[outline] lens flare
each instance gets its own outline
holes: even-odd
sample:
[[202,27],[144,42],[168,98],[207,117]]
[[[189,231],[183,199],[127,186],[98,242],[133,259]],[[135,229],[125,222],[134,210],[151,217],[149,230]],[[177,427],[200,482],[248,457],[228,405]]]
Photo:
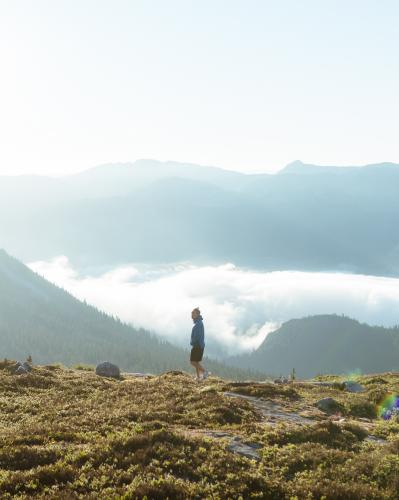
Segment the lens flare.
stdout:
[[346,379],[352,381],[357,381],[358,377],[359,377],[363,374],[362,373],[360,369],[356,369],[354,370],[353,370],[347,374]]
[[386,397],[378,407],[378,416],[384,420],[399,419],[399,397],[395,394],[391,394]]

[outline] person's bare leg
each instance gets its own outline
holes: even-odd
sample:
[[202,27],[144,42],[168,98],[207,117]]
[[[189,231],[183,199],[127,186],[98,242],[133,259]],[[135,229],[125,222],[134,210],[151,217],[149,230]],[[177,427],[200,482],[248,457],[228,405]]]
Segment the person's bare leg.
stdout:
[[201,378],[200,377],[200,371],[198,365],[200,363],[193,361],[191,361],[192,366],[195,368],[196,372],[197,379]]
[[205,373],[206,370],[204,368],[200,363],[200,362],[197,363],[199,371],[203,373]]

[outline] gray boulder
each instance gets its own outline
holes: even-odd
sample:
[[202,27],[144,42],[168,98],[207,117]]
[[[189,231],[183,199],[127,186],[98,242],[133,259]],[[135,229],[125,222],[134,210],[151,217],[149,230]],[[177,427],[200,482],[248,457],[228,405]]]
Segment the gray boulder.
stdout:
[[343,382],[345,390],[349,392],[356,393],[364,392],[365,390],[365,388],[360,384],[356,382],[352,381],[345,381]]
[[29,372],[21,365],[22,366],[18,366],[15,371],[14,374],[19,375],[28,374]]
[[342,411],[342,406],[333,398],[329,397],[319,400],[316,404],[317,408],[326,413],[331,414],[341,411]]
[[120,378],[120,370],[118,366],[109,362],[104,362],[99,364],[98,364],[96,368],[96,374],[100,376],[107,377],[116,378]]
[[231,452],[238,454],[255,461],[260,461],[261,457],[259,451],[258,451],[261,445],[257,443],[246,443],[242,442],[239,438],[234,438],[230,443],[227,448]]
[[18,375],[23,374],[30,373],[32,370],[32,368],[30,364],[26,362],[22,362],[18,361],[13,366],[11,370],[11,372]]
[[279,377],[281,378],[274,379],[274,383],[277,384],[285,384],[289,383],[289,379],[285,377]]
[[21,365],[27,372],[31,372],[32,370],[33,369],[31,364],[26,361]]
[[230,452],[244,456],[248,458],[256,461],[260,461],[261,457],[259,450],[263,447],[261,444],[253,442],[243,442],[240,436],[232,436],[229,432],[221,431],[208,431],[204,434],[215,439],[223,439],[227,438],[229,441],[227,448]]

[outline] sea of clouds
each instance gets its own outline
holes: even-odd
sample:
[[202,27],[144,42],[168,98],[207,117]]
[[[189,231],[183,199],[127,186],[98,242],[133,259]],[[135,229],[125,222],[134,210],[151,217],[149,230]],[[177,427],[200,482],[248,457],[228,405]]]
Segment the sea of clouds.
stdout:
[[269,332],[275,330],[284,321],[309,315],[330,313],[343,314],[373,325],[392,326],[399,323],[399,279],[341,273],[284,271],[274,272],[263,272],[241,269],[229,263],[223,265],[199,267],[187,264],[153,267],[130,265],[102,273],[78,272],[64,255],[49,261],[41,261],[28,264],[31,269],[79,298],[137,327],[143,327],[179,345],[188,346],[192,323],[190,314],[193,307],[200,307],[204,317],[208,354],[222,357],[251,350],[259,346]]

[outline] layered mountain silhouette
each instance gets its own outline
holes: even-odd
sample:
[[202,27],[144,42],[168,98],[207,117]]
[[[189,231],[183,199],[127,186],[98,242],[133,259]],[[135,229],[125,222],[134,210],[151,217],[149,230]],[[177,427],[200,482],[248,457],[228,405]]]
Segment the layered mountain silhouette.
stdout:
[[0,222],[2,245],[23,261],[50,258],[64,253],[77,265],[116,265],[130,261],[154,263],[184,260],[199,264],[231,261],[238,265],[262,269],[335,270],[395,276],[399,275],[399,237],[396,229],[399,212],[399,165],[387,163],[362,167],[323,167],[295,162],[276,174],[247,175],[211,167],[147,160],[142,160],[132,164],[104,165],[80,174],[57,179],[34,177],[0,178]]
[[277,330],[268,334],[263,343],[252,353],[232,358],[228,361],[242,368],[247,367],[278,376],[290,374],[294,367],[298,377],[313,377],[319,374],[337,373],[341,374],[382,372],[399,370],[399,327],[392,328],[374,327],[359,322],[344,316],[332,315],[318,315],[287,321]]
[[[25,359],[28,355],[32,356],[34,362],[39,364],[59,362],[69,365],[79,363],[95,364],[107,360],[117,363],[122,370],[130,371],[159,373],[171,369],[189,369],[188,352],[160,339],[144,330],[133,328],[101,312],[95,308],[79,301],[63,290],[50,283],[10,256],[4,251],[0,249],[0,358]],[[228,367],[216,361],[208,360],[207,364],[212,371],[223,376],[238,378],[247,378],[254,375],[246,371]],[[191,326],[188,324],[188,341]]]

